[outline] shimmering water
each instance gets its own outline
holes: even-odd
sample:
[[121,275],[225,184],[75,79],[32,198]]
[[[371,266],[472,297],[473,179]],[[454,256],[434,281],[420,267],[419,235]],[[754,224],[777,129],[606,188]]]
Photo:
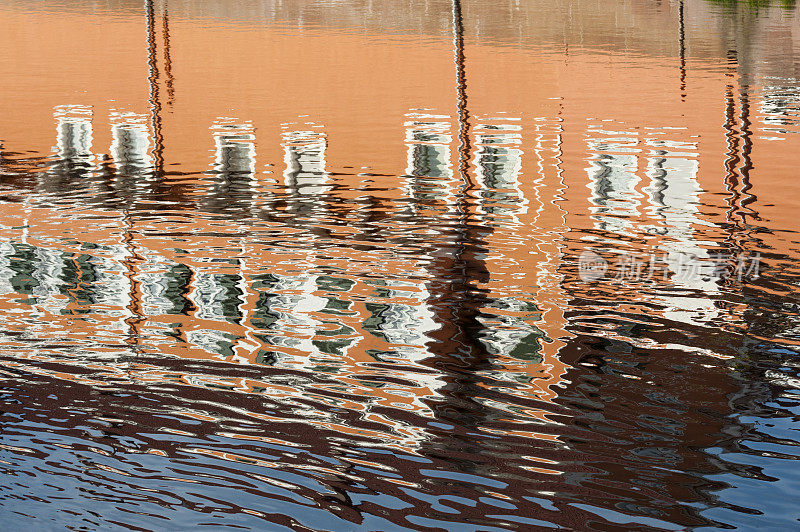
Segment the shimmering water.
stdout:
[[800,139],[800,14],[792,2],[461,0],[297,1],[151,0],[64,1],[0,0],[0,528],[89,530],[221,528],[332,530],[498,530],[791,529],[799,526],[800,468],[800,242],[797,203]]

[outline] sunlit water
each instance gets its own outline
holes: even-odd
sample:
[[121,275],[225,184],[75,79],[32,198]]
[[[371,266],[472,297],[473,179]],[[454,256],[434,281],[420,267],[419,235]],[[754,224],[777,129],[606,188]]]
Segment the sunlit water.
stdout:
[[145,1],[74,2],[1,0],[0,54],[0,528],[96,530],[218,528],[345,530],[656,529],[787,529],[799,527],[800,469],[800,245],[797,196],[800,155],[800,15],[792,2],[620,1],[398,2]]

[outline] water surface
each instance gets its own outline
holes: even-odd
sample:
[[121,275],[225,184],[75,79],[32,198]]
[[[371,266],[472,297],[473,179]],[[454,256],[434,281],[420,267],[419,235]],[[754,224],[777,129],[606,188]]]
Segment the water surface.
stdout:
[[800,241],[796,202],[800,123],[800,14],[792,2],[736,3],[699,0],[574,2],[376,1],[59,1],[0,0],[0,397],[0,526],[45,529],[212,529],[415,530],[575,529],[580,530],[790,529],[798,526],[800,434]]

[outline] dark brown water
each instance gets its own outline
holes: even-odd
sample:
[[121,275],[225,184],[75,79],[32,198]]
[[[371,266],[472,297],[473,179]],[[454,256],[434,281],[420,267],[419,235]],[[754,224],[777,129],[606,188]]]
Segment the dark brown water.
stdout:
[[792,529],[798,527],[800,487],[800,246],[797,186],[800,139],[800,13],[793,2],[619,1],[398,2],[144,1],[0,1],[0,529],[122,529],[499,530]]

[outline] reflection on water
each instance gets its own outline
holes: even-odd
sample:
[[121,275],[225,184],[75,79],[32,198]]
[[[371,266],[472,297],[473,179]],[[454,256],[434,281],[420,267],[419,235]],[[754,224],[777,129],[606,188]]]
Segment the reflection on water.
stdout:
[[793,204],[800,125],[798,62],[800,14],[794,4],[629,1],[609,4],[528,2],[493,5],[465,2],[167,2],[106,3],[0,2],[7,30],[0,37],[6,83],[0,89],[0,396],[0,524],[84,529],[220,527],[334,529],[580,529],[793,528],[797,522],[800,374],[798,366],[800,249]]

